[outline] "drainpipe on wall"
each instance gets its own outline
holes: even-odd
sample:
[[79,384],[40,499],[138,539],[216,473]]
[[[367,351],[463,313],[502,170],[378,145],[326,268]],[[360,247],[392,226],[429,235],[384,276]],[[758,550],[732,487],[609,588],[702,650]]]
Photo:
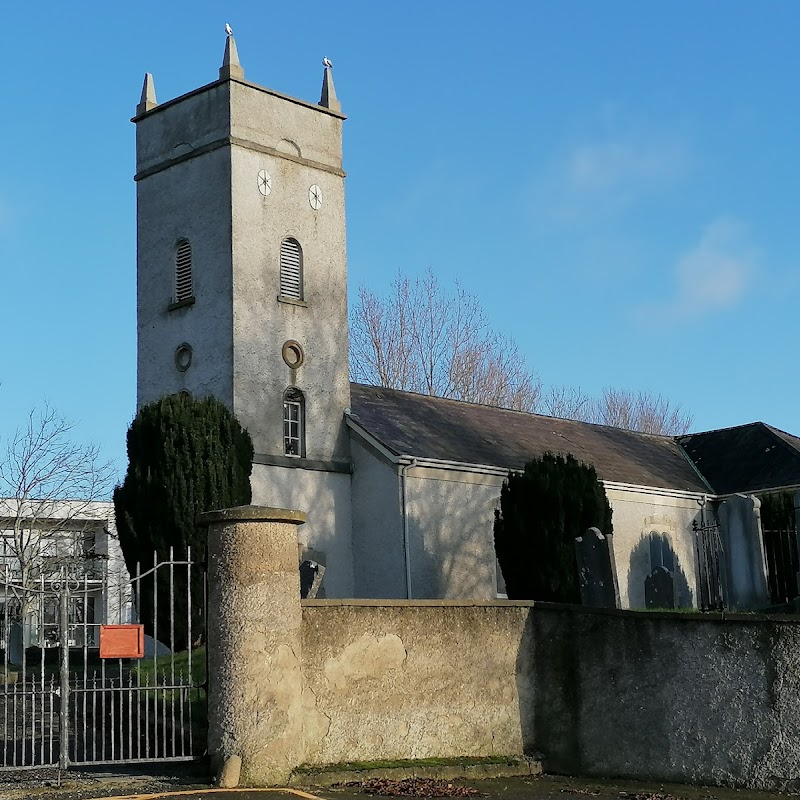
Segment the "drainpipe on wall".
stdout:
[[411,459],[411,461],[404,464],[401,470],[401,500],[403,524],[403,535],[404,553],[406,577],[406,586],[407,600],[412,598],[411,570],[408,517],[407,510],[407,471],[417,465],[417,459]]

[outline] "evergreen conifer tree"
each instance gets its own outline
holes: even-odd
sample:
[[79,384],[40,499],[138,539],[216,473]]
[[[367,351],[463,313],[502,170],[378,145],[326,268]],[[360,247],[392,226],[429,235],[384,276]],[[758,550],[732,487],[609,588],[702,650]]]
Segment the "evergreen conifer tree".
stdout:
[[[143,573],[168,557],[170,546],[176,560],[184,560],[191,546],[193,562],[204,558],[206,530],[195,523],[197,515],[205,511],[248,504],[251,500],[250,475],[252,470],[253,448],[251,438],[223,403],[211,397],[198,399],[184,393],[167,396],[142,408],[127,432],[128,469],[124,481],[114,492],[115,513],[121,548],[130,574]],[[199,567],[193,567],[191,638],[186,635],[187,590],[184,570],[174,569],[172,590],[175,608],[175,647],[184,649],[204,636],[203,573]],[[158,639],[169,643],[170,621],[170,578],[168,569],[160,569],[157,590],[151,576],[143,580],[138,598],[139,612],[148,634],[153,635],[154,607],[157,603]]]
[[494,536],[496,553],[510,599],[527,599],[560,602],[580,603],[580,597],[574,540],[590,527],[597,527],[605,534],[612,533],[612,512],[603,488],[593,467],[579,461],[569,454],[565,456],[546,453],[541,457],[530,460],[521,473],[510,473],[501,490],[500,509],[495,513]]

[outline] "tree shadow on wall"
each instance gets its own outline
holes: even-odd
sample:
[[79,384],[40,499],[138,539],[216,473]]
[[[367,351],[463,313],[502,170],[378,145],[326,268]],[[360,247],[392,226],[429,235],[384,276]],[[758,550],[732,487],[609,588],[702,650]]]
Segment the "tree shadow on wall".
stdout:
[[[677,555],[673,549],[668,536],[662,533],[653,532],[647,535],[642,535],[630,555],[628,578],[628,599],[630,608],[656,608],[660,607],[693,608],[693,593],[690,588],[686,574]],[[665,602],[661,599],[669,594],[662,589],[668,572],[671,577],[671,590],[674,603]],[[648,578],[650,585],[647,589]]]
[[429,516],[409,512],[408,522],[413,596],[417,598],[444,598],[449,599],[466,598],[488,600],[494,596],[497,572],[492,531],[495,501],[493,497],[481,496],[477,492],[471,497],[437,497],[437,512],[443,520],[458,520],[456,524],[451,523],[439,524]]

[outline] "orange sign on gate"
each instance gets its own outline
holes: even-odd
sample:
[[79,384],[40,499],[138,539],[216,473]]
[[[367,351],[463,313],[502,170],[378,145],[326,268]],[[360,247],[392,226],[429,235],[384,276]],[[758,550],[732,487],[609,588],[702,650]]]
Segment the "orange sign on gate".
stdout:
[[140,624],[128,624],[124,625],[100,625],[100,658],[117,658],[136,659],[144,657],[144,626]]

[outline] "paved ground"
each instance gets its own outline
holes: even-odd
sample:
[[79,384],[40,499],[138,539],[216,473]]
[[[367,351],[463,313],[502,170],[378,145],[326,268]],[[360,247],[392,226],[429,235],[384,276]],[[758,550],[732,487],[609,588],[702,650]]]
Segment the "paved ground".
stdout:
[[[171,797],[177,800],[302,800],[310,795],[325,800],[369,800],[359,786],[321,788],[310,786],[299,789],[273,790],[221,790],[209,788],[206,775],[189,771],[185,767],[172,773],[149,775],[133,770],[126,773],[69,773],[60,786],[53,784],[54,774],[30,774],[17,784],[8,775],[0,776],[0,800],[93,800],[97,798],[136,798],[140,800],[167,800]],[[460,781],[451,782],[455,787],[468,786],[477,790],[476,800],[481,797],[491,800],[616,800],[767,800],[787,797],[781,794],[705,787],[622,781],[594,781],[552,776]]]

